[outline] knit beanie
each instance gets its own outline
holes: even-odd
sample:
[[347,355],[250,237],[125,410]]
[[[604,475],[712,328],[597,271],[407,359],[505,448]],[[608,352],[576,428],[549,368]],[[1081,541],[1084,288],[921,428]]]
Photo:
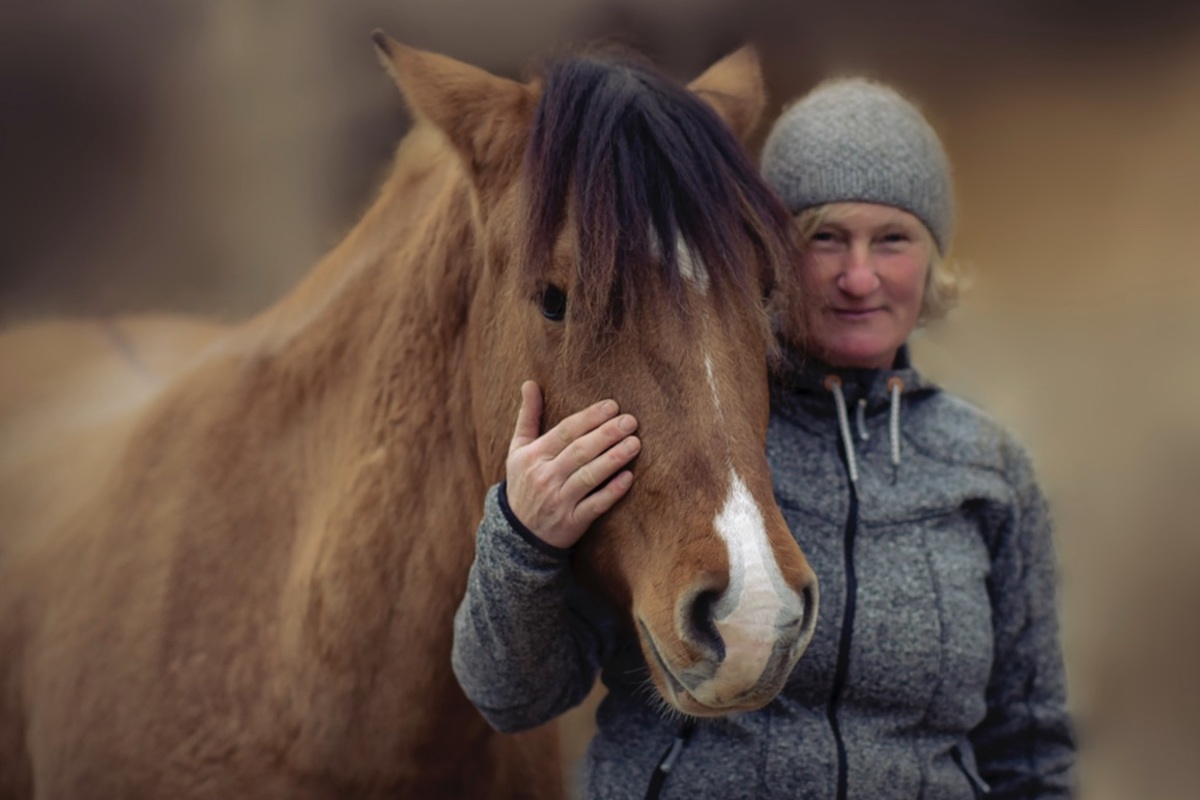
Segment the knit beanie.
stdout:
[[898,207],[918,217],[931,232],[940,252],[945,253],[954,231],[954,204],[949,162],[936,132],[912,104],[889,87],[860,78],[828,80],[786,109],[768,134],[761,160],[762,175],[793,213],[818,205],[837,202],[870,202]]

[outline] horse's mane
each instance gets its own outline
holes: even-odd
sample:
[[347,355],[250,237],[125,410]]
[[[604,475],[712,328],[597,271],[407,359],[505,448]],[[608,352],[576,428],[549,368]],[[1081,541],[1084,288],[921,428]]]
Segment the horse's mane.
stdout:
[[[619,327],[650,281],[660,281],[676,301],[683,301],[686,256],[703,265],[710,287],[723,298],[743,301],[747,292],[759,297],[781,267],[795,263],[788,212],[761,179],[738,140],[705,101],[629,53],[571,56],[551,63],[543,72],[544,85],[523,166],[531,223],[526,246],[531,280],[544,279],[556,238],[568,219],[573,219],[579,258],[575,295],[570,298],[571,314],[606,323],[601,328]],[[766,287],[746,260],[764,259]],[[674,243],[681,242],[689,252],[682,258]],[[647,266],[661,264],[659,275]]]

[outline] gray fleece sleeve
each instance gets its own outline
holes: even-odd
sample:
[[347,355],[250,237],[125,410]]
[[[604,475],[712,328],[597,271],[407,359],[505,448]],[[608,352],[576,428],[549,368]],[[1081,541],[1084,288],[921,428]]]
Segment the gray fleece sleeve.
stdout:
[[602,643],[598,631],[573,601],[579,592],[570,575],[568,552],[544,543],[527,530],[507,507],[503,483],[488,492],[484,516],[477,532],[475,559],[469,574],[465,595],[455,615],[452,668],[466,695],[495,729],[507,733],[539,726],[583,701],[597,677]]
[[1009,478],[1015,501],[1010,514],[997,522],[991,543],[992,567],[988,586],[992,604],[995,647],[994,665],[987,692],[988,714],[971,735],[981,775],[993,788],[988,798],[1070,798],[1075,749],[1072,725],[1066,709],[1065,674],[1060,641],[1056,592],[1057,568],[1047,503],[1034,478],[1032,467],[1024,450],[1010,440]]

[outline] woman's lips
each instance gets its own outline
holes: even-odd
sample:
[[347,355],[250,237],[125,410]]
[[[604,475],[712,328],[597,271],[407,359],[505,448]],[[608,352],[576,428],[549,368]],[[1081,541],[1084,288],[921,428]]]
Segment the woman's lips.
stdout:
[[849,321],[855,321],[866,320],[883,309],[877,307],[872,308],[858,309],[832,308],[832,310],[836,317],[842,320]]

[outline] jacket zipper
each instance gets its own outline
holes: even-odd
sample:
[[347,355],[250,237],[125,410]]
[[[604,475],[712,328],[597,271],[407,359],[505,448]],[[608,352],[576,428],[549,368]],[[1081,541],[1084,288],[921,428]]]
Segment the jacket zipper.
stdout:
[[848,769],[846,750],[839,723],[838,704],[847,681],[852,632],[856,614],[857,579],[854,560],[854,545],[857,532],[858,502],[855,484],[849,481],[849,506],[844,535],[844,547],[845,593],[846,597],[837,663],[833,686],[827,710],[827,714],[835,740],[837,752],[837,800],[843,800],[847,797]]
[[675,765],[682,751],[687,745],[694,731],[696,722],[695,718],[690,717],[685,720],[676,736],[661,757],[652,774],[644,800],[657,800],[661,793],[665,780]]

